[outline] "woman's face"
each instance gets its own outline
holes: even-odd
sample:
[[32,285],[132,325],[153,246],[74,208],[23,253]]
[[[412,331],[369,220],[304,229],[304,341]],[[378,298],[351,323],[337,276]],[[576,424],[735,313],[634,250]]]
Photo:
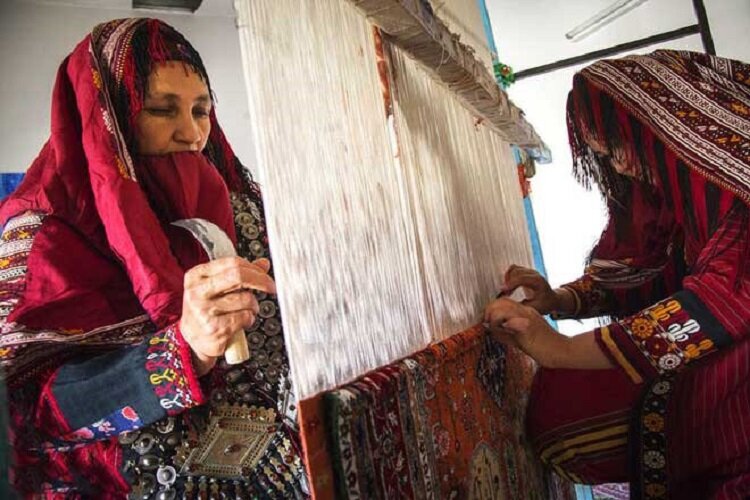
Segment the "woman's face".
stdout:
[[609,160],[612,166],[619,174],[632,177],[636,175],[632,167],[623,154],[616,154],[617,150],[613,153],[607,146],[607,145],[598,140],[592,135],[584,134],[584,139],[589,147],[597,156],[609,158]]
[[137,153],[144,155],[162,155],[176,152],[201,151],[206,145],[211,127],[209,116],[211,111],[212,103],[207,86],[198,73],[188,66],[180,62],[169,61],[155,67],[148,79],[147,89],[142,109],[136,119],[136,132],[135,137]]

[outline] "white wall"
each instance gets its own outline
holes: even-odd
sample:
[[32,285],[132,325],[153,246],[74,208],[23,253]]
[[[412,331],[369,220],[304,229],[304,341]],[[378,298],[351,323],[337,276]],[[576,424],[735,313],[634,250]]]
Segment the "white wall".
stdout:
[[0,172],[24,172],[49,136],[49,115],[51,92],[57,68],[63,59],[86,34],[99,22],[122,17],[155,17],[165,20],[184,34],[198,50],[204,61],[218,100],[217,111],[218,118],[239,158],[247,165],[252,163],[254,156],[250,133],[250,121],[241,65],[239,41],[235,26],[232,0],[204,0],[203,5],[196,14],[170,13],[130,9],[131,0],[0,0],[0,99],[4,110],[0,117]]
[[[606,220],[603,204],[598,193],[584,190],[571,175],[572,165],[565,122],[565,104],[573,75],[579,66],[520,80],[509,89],[510,97],[526,112],[527,117],[550,147],[553,155],[553,164],[538,166],[536,176],[532,181],[532,199],[547,271],[552,285],[559,285],[580,276],[586,257],[598,238]],[[571,42],[564,37],[565,33],[601,9],[612,4],[614,0],[486,0],[500,60],[512,66],[517,71],[697,23],[691,0],[649,0],[582,40]],[[750,61],[750,38],[746,33],[750,23],[750,0],[706,0],[707,11],[718,54]],[[645,53],[662,47],[702,51],[700,36],[692,36],[640,50]],[[560,322],[560,330],[569,334],[589,330],[595,322]]]
[[518,71],[607,47],[690,25],[696,23],[691,0],[636,0],[633,4],[638,6],[584,39],[572,42],[565,39],[565,33],[604,8],[612,4],[615,0],[485,0],[492,24],[500,60]]
[[709,24],[711,28],[716,48],[717,55],[741,60],[750,63],[750,37],[748,31],[750,27],[750,0],[703,0],[706,6]]

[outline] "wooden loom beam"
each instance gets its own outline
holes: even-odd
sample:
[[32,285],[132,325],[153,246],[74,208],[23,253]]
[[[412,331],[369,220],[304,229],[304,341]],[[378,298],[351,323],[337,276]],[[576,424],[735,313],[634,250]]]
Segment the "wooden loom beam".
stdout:
[[425,0],[347,0],[365,14],[367,19],[383,31],[388,39],[426,67],[429,73],[449,87],[469,109],[483,119],[508,142],[526,148],[546,150],[545,145],[530,123],[526,120],[521,109],[516,106],[499,86],[490,71],[475,57],[473,49],[459,40],[459,36],[451,32],[448,28],[433,12]]

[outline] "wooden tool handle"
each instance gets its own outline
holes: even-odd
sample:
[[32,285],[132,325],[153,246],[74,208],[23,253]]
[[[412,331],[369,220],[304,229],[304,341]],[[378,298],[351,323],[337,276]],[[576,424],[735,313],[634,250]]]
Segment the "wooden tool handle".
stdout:
[[250,354],[244,330],[240,329],[234,334],[229,343],[225,352],[225,359],[228,364],[232,365],[239,364],[249,359]]

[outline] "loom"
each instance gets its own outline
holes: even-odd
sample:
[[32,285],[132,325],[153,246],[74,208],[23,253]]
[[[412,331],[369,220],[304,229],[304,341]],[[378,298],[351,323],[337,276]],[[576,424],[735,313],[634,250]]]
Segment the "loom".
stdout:
[[567,497],[571,486],[542,470],[523,438],[523,410],[533,371],[533,363],[521,353],[496,343],[476,326],[484,307],[502,284],[504,270],[512,263],[533,266],[513,145],[531,152],[544,150],[544,143],[495,81],[478,3],[451,1],[431,4],[424,0],[236,0],[256,153],[294,388],[299,399],[300,419],[312,491],[316,498],[341,497],[512,498],[521,491],[525,498]]

